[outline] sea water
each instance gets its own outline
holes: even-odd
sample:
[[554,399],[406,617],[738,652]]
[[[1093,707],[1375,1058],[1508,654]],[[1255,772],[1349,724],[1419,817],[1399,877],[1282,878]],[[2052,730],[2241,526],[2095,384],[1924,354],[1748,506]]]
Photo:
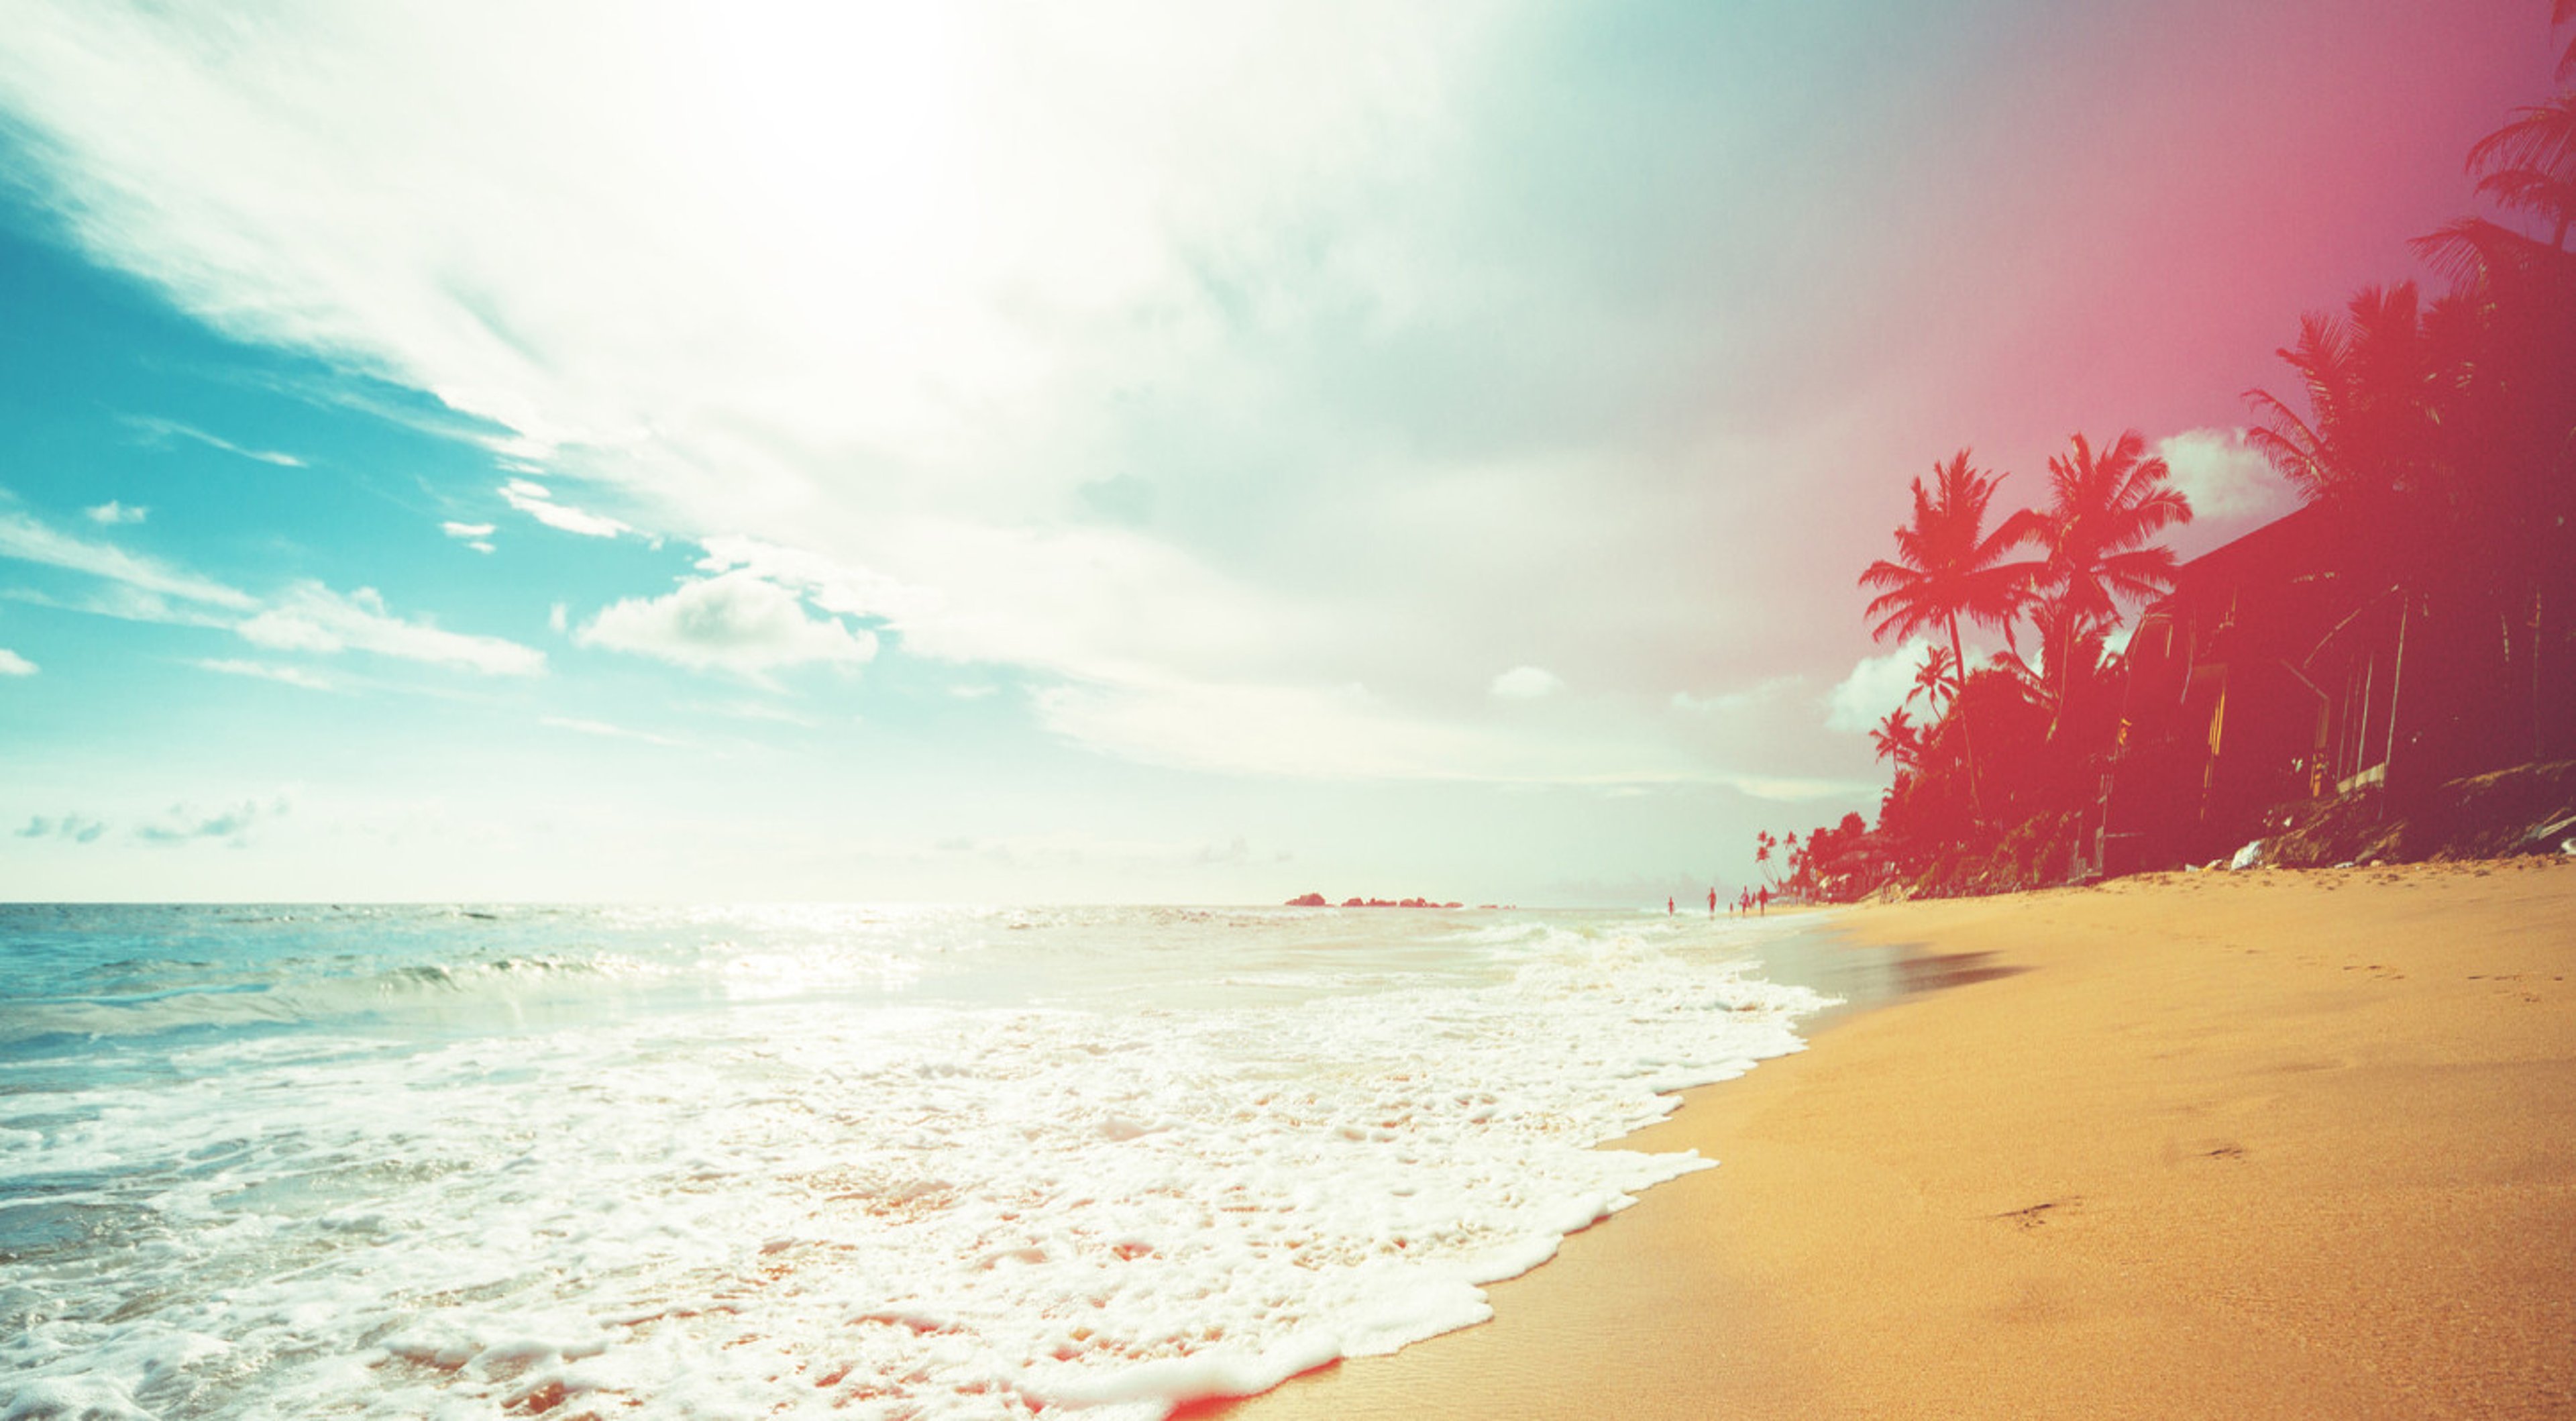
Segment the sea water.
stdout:
[[1570,1233],[1706,1159],[1593,1147],[1664,1115],[1676,1088],[1730,1077],[1801,1044],[1792,1027],[1826,998],[1761,976],[1764,947],[1794,926],[1619,913],[1113,909],[0,906],[0,1417],[587,1416],[1158,1417],[1189,1398],[1250,1392],[1338,1356],[1379,1353],[1486,1317],[1480,1286],[1536,1266]]

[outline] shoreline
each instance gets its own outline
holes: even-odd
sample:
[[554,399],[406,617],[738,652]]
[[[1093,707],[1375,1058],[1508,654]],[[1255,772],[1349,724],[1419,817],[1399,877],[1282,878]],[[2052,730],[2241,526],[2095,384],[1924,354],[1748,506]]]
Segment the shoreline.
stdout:
[[1495,1319],[1402,1350],[1328,1365],[1254,1398],[1193,1405],[1181,1415],[1274,1421],[1306,1417],[2083,1415],[2542,1416],[2576,1406],[2576,1074],[2576,862],[2525,859],[2391,868],[2147,876],[2084,889],[1848,909],[1834,926],[1862,946],[1957,969],[1956,983],[1815,1023],[1807,1050],[1685,1095],[1674,1115],[1608,1147],[1699,1151],[1720,1164],[1650,1189],[1635,1205],[1567,1239],[1555,1260],[1488,1289]]

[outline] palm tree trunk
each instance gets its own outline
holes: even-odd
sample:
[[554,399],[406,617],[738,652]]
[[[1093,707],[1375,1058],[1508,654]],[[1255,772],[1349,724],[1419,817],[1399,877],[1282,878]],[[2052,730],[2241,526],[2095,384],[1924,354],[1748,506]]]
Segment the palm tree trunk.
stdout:
[[1964,757],[1966,761],[1971,792],[1972,817],[1980,827],[1983,822],[1982,797],[1970,723],[1964,700],[1967,675],[1963,648],[1955,614],[1946,619],[1954,656],[1954,673],[1958,679],[1957,689],[1953,694],[1953,703],[1959,714]]

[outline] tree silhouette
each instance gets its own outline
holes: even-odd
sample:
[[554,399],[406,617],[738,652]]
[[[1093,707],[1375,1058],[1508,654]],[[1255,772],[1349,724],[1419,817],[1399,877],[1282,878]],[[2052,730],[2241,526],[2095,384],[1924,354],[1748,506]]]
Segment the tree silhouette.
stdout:
[[1925,662],[1917,671],[1914,681],[1905,698],[1905,704],[1909,705],[1919,696],[1925,700],[1927,707],[1937,718],[1946,704],[1955,697],[1958,687],[1957,669],[1951,651],[1947,648],[1932,644],[1927,650]]
[[1871,733],[1876,758],[1893,761],[1900,772],[1912,768],[1920,752],[1921,742],[1920,733],[1903,706],[1892,711]]
[[2351,300],[2345,316],[2304,315],[2297,343],[2275,352],[2299,373],[2310,412],[2304,419],[2281,398],[2259,388],[2245,393],[2261,425],[2246,437],[2309,502],[2327,498],[2366,499],[2421,490],[2436,482],[2443,397],[2455,382],[2443,356],[2457,342],[2467,311],[2458,301],[2439,302],[2428,320],[2413,281],[2366,287]]
[[2146,456],[2143,437],[2132,428],[2097,453],[2080,432],[2072,437],[2070,453],[2050,458],[2050,504],[2036,525],[2036,541],[2046,551],[2039,583],[2050,592],[2047,623],[2042,630],[2052,708],[2061,714],[2078,639],[2104,634],[2119,625],[2118,599],[2145,601],[2170,589],[2176,560],[2172,549],[2149,541],[2169,526],[2190,521],[2193,513],[2185,496],[2168,484],[2169,470],[2163,458]]
[[[2009,555],[2036,533],[2036,518],[2026,511],[2014,513],[1990,532],[1985,526],[1987,510],[2001,478],[1971,468],[1969,450],[1962,448],[1947,464],[1936,464],[1934,484],[1928,489],[1919,477],[1912,481],[1913,518],[1895,531],[1898,558],[1876,560],[1860,575],[1860,585],[1880,591],[1867,607],[1876,640],[1896,640],[1937,628],[1947,632],[1954,667],[1966,666],[1960,619],[2001,629],[2007,627],[2028,600],[2037,562],[2011,560]],[[1962,729],[1974,812],[1982,816],[1974,742],[1963,718]]]
[[2571,223],[2576,223],[2576,94],[2562,94],[2546,103],[2517,110],[2513,120],[2476,143],[2467,154],[2466,169],[2479,178],[2476,189],[2505,209],[2534,216],[2553,227],[2549,245],[2564,250]]

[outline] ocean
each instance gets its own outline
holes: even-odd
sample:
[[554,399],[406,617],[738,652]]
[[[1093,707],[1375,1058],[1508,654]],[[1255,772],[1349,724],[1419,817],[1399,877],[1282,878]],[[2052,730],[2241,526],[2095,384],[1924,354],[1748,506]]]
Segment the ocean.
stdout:
[[1814,918],[1744,921],[1622,912],[1111,908],[0,906],[0,1417],[1018,1417],[1070,1409],[1100,1421],[1159,1417],[1186,1399],[1249,1392],[1339,1356],[1379,1353],[1486,1317],[1482,1285],[1535,1267],[1569,1234],[1706,1159],[1592,1148],[1663,1116],[1679,1087],[1725,1079],[1802,1045],[1796,1027],[1832,1000],[1770,968],[1815,938]]

